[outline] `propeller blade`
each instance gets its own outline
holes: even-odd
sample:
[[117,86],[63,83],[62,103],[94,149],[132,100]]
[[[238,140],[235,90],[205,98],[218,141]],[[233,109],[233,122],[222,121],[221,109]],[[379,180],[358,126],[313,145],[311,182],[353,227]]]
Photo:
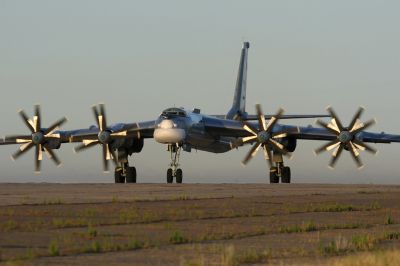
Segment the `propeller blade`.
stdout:
[[30,129],[31,133],[35,133],[35,130],[33,126],[29,121],[29,119],[25,112],[22,110],[20,110],[19,113],[20,116],[23,121],[28,128]]
[[331,141],[324,145],[314,151],[317,155],[325,151],[328,151],[336,147],[336,146],[340,144],[340,141],[336,139],[336,140]]
[[329,165],[330,168],[334,168],[344,148],[344,145],[339,145],[333,154],[332,153],[332,158]]
[[262,111],[261,105],[260,104],[256,104],[256,111],[259,124],[260,129],[263,129],[261,130],[266,131],[266,123],[264,115]]
[[30,135],[9,135],[11,136],[6,136],[5,139],[6,143],[7,142],[24,143],[32,141],[32,136]]
[[289,155],[289,153],[285,150],[285,146],[284,146],[278,142],[273,139],[269,139],[268,142],[275,150],[280,151],[278,152],[284,155]]
[[34,145],[34,143],[32,142],[28,142],[30,143],[27,143],[23,145],[21,145],[21,147],[12,155],[12,159],[15,160],[17,159],[22,155],[31,149]]
[[356,140],[353,140],[354,145],[358,148],[362,150],[364,150],[373,154],[376,154],[378,150],[373,147],[361,141],[354,139]]
[[99,120],[99,116],[100,116],[96,105],[95,105],[91,107],[93,108],[92,109],[95,119],[95,120],[99,129],[101,130],[101,124]]
[[376,120],[374,119],[372,119],[366,122],[360,127],[352,131],[350,131],[352,134],[356,134],[360,132],[361,131],[365,130],[370,127],[374,125],[375,123],[376,125]]
[[125,138],[128,134],[129,133],[125,130],[123,131],[119,131],[111,133],[110,136],[114,138]]
[[61,165],[61,162],[57,156],[52,149],[48,148],[47,148],[44,146],[43,146],[48,156],[57,166]]
[[354,129],[354,127],[364,111],[364,108],[363,107],[359,107],[358,111],[355,114],[349,125],[348,130],[349,128],[350,132]]
[[242,162],[243,165],[246,165],[256,154],[258,150],[261,146],[262,144],[258,142],[255,144],[254,144],[245,157]]
[[40,105],[35,105],[34,107],[35,111],[34,109],[34,115],[35,131],[37,132],[41,130],[41,118]]
[[39,173],[41,168],[42,154],[41,144],[39,144],[35,146],[36,150],[35,151],[35,172]]
[[54,123],[48,128],[46,130],[44,133],[44,135],[47,135],[52,133],[56,130],[62,125],[66,122],[67,122],[67,119],[64,117],[58,120]]
[[102,118],[100,124],[101,122],[101,129],[102,127],[101,131],[106,130],[107,128],[106,117],[105,108],[104,104],[101,104],[99,105],[100,109],[100,114]]
[[321,120],[317,120],[317,122],[316,123],[322,127],[326,129],[332,133],[336,135],[337,135],[341,132],[339,131],[337,131],[339,130],[332,127],[330,126],[332,125],[328,124],[325,122]]
[[263,147],[264,153],[264,157],[266,161],[267,161],[270,168],[274,165],[273,164],[271,152],[266,144],[264,144]]
[[300,131],[299,127],[288,127],[278,132],[272,134],[272,138],[276,139],[283,138],[284,138],[290,135],[291,134],[300,133]]
[[250,136],[248,137],[243,137],[242,140],[242,144],[244,144],[255,140],[256,138],[257,140],[257,136]]
[[328,112],[335,121],[337,126],[338,126],[339,132],[343,131],[344,129],[344,128],[339,118],[336,113],[333,109],[332,107],[328,107],[327,110]]
[[352,142],[349,142],[350,146],[350,150],[349,148],[350,154],[351,154],[353,159],[357,165],[358,169],[361,169],[363,166],[363,164],[361,160],[359,155],[360,155],[358,151],[357,150],[357,149]]
[[104,144],[102,145],[103,155],[103,168],[104,172],[108,172],[108,160],[107,158],[109,157],[109,153],[108,144]]
[[98,142],[100,141],[92,141],[94,142],[86,143],[82,143],[82,144],[75,147],[74,146],[74,151],[77,152],[77,153],[92,147],[100,143]]
[[274,126],[281,117],[284,112],[284,111],[281,107],[273,117],[272,116],[268,123],[266,127],[265,131],[269,131],[268,132],[272,130]]
[[272,136],[272,138],[277,139],[284,138],[288,136],[288,133],[286,132],[277,132],[279,133],[274,133]]
[[109,154],[110,153],[112,158],[111,158],[113,161],[116,167],[117,165],[118,167],[118,159],[116,154],[110,145],[107,145],[109,150]]
[[284,145],[282,145],[282,144],[278,142],[273,139],[269,139],[268,142],[269,143],[277,150],[282,154],[285,155],[289,154],[288,153],[285,149]]
[[254,135],[257,136],[258,129],[257,131],[256,127],[255,129],[254,126],[249,123],[245,121],[243,121],[244,126],[243,127],[245,130]]

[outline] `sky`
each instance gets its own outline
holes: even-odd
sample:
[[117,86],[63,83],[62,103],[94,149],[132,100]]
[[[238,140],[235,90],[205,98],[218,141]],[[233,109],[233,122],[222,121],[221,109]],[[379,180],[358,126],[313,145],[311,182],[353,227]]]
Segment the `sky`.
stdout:
[[[186,1],[103,1],[99,0],[43,1],[0,0],[0,136],[29,132],[16,113],[21,108],[32,115],[34,104],[41,103],[44,126],[63,116],[70,119],[63,129],[85,128],[94,123],[90,107],[100,101],[106,104],[109,123],[154,120],[166,107],[181,106],[191,109],[198,108],[205,114],[226,114],[232,102],[242,41],[250,41],[247,93],[247,111],[253,114],[255,103],[261,103],[266,113],[273,113],[282,106],[288,114],[324,113],[328,105],[333,106],[345,124],[349,122],[359,105],[366,107],[363,119],[376,118],[378,122],[370,131],[400,134],[399,112],[400,64],[400,28],[400,1],[284,1]],[[379,155],[361,154],[366,167],[358,171],[349,154],[344,154],[333,171],[328,169],[329,153],[315,157],[312,151],[324,143],[314,141],[300,141],[292,159],[285,162],[292,170],[292,182],[400,184],[400,178],[397,166],[400,150],[400,144],[378,144]],[[100,146],[79,154],[73,154],[73,144],[66,144],[56,151],[64,164],[58,168],[45,157],[40,175],[34,175],[33,151],[14,162],[9,157],[18,147],[14,145],[0,147],[0,182],[113,182],[113,174],[102,173]],[[181,160],[185,182],[256,182],[265,183],[269,181],[267,165],[259,153],[245,168],[240,163],[250,146],[222,154],[215,154],[203,152],[182,153]],[[151,139],[145,141],[144,150],[131,159],[138,172],[138,182],[164,182],[170,159],[165,147]],[[303,125],[314,124],[314,120],[291,120],[284,123]]]

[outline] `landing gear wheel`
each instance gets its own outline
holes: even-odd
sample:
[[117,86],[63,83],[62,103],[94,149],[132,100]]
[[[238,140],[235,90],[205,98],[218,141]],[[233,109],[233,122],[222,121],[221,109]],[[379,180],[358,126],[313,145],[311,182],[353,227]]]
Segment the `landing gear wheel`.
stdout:
[[282,183],[290,183],[291,181],[291,172],[289,167],[283,167],[282,170],[282,175],[281,179]]
[[126,183],[136,183],[136,168],[134,167],[127,167],[126,172]]
[[115,175],[114,173],[115,179],[115,183],[125,183],[125,178],[122,174],[123,169],[121,168],[116,168],[115,171]]
[[276,167],[271,167],[270,170],[270,181],[271,185],[273,183],[279,183],[279,178],[278,174],[277,169]]
[[183,173],[181,169],[177,169],[176,172],[176,183],[182,183],[183,177]]
[[173,181],[173,172],[171,168],[170,167],[167,171],[167,183],[172,183]]

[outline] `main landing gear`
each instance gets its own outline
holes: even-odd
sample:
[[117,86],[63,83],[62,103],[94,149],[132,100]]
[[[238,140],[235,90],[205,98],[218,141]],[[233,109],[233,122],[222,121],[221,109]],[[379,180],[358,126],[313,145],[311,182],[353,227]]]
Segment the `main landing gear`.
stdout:
[[118,150],[119,164],[120,165],[115,168],[115,174],[114,172],[115,179],[115,183],[136,183],[136,179],[137,175],[135,167],[130,167],[129,164],[126,152],[124,151]]
[[123,164],[123,167],[116,167],[115,170],[115,183],[136,183],[136,176],[137,176],[135,167],[130,167],[129,165],[125,164]]
[[274,153],[273,158],[273,162],[274,162],[276,166],[272,166],[270,169],[270,183],[279,183],[279,178],[281,178],[281,183],[291,183],[291,172],[290,167],[284,166],[282,155],[283,154]]
[[183,174],[182,169],[178,168],[179,166],[179,160],[180,154],[182,147],[175,144],[168,144],[168,149],[167,149],[170,153],[171,159],[170,168],[168,168],[167,173],[167,183],[173,183],[173,179],[175,176],[176,180],[176,183],[182,183],[183,179]]

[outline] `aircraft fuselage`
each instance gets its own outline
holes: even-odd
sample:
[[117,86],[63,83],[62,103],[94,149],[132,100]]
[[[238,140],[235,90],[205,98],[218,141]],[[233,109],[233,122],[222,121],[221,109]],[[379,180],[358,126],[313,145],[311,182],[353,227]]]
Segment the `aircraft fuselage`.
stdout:
[[154,139],[158,142],[164,144],[176,144],[182,146],[185,151],[190,151],[193,147],[193,149],[217,153],[222,153],[231,150],[230,141],[233,138],[227,138],[218,136],[214,136],[208,133],[204,125],[204,120],[211,117],[201,114],[187,111],[182,108],[170,108],[163,111],[163,112],[156,121],[154,133]]

